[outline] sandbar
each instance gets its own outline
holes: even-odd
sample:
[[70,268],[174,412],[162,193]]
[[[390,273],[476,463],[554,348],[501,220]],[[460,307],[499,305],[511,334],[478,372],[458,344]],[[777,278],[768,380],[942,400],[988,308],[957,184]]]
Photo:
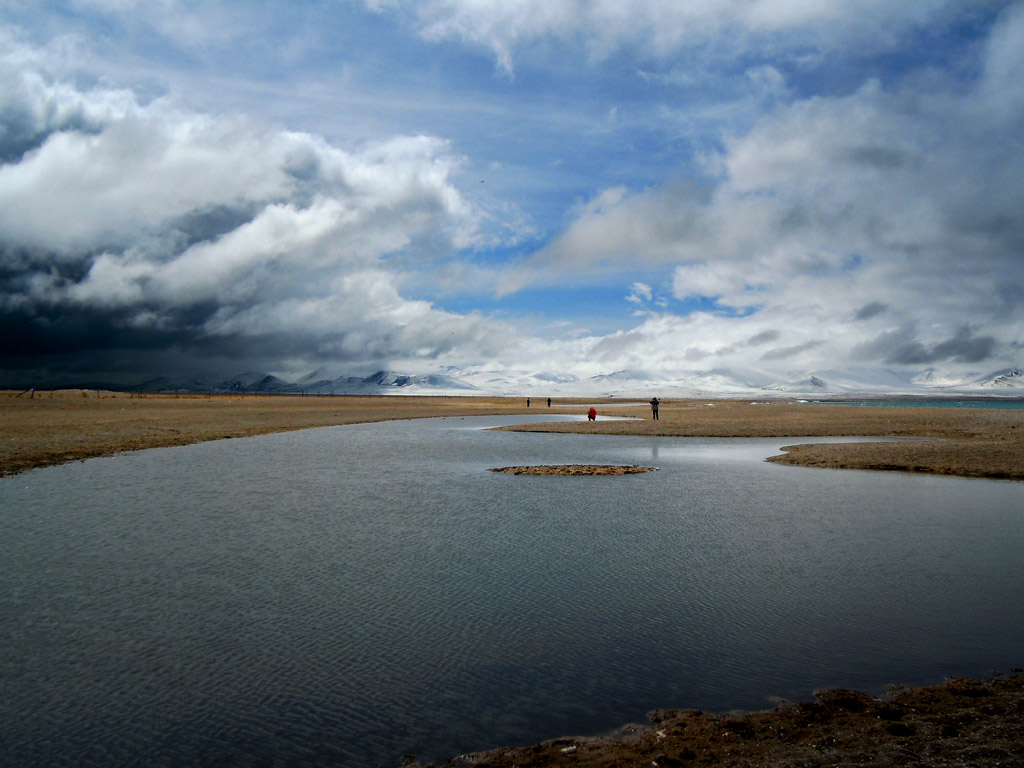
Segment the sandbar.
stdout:
[[638,465],[601,465],[564,464],[560,465],[525,465],[493,468],[489,471],[500,473],[518,475],[575,476],[625,475],[630,474],[639,474],[654,471],[658,468]]
[[[0,393],[0,476],[35,468],[134,450],[319,427],[413,418],[560,413],[584,415],[592,403],[598,407],[598,420],[535,423],[502,428],[521,431],[680,437],[785,437],[784,453],[769,460],[814,467],[920,472],[1024,481],[1024,409],[939,408],[826,405],[779,401],[756,403],[738,400],[666,400],[661,403],[659,420],[652,420],[649,408],[616,400],[556,398],[548,409],[537,396],[531,409],[523,397],[425,396],[138,395],[88,391],[63,391],[16,397],[14,392]],[[801,443],[799,437],[907,437],[899,442]],[[610,420],[606,416],[627,416],[630,420]]]
[[[598,420],[518,425],[501,429],[524,431],[591,434],[681,437],[778,437],[786,440],[779,446],[785,453],[768,459],[773,462],[816,467],[915,472],[1024,481],[1024,408],[964,408],[831,405],[780,401],[761,403],[733,400],[681,400],[661,402],[659,420],[652,420],[649,409],[623,408],[608,403],[600,408]],[[855,437],[902,438],[890,442],[800,443],[800,437]],[[601,414],[642,416],[630,421],[602,419]]]

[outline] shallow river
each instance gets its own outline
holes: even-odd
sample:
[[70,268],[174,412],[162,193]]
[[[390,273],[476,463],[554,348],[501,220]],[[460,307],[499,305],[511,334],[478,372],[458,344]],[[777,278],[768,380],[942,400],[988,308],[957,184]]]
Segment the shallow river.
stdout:
[[[881,694],[887,683],[936,683],[948,674],[983,674],[1024,664],[1024,483],[794,468],[762,461],[792,440],[724,440],[528,434],[485,431],[482,427],[524,418],[433,420],[339,427],[149,451],[40,470],[0,481],[0,765],[289,765],[396,766],[404,753],[437,760],[473,749],[609,730],[657,708],[766,708],[774,697],[807,698],[818,687],[843,685]],[[534,463],[639,463],[661,467],[659,472],[619,477],[525,477],[489,473],[487,467]]]

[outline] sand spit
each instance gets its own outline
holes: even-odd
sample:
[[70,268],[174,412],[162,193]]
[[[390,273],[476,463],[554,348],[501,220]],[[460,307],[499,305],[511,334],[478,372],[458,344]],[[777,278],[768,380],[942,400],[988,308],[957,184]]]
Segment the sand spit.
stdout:
[[134,450],[319,427],[390,420],[450,416],[473,416],[530,413],[523,398],[353,396],[151,395],[144,396],[108,392],[64,391],[52,393],[36,393],[34,398],[0,395],[0,475],[8,475],[34,468]]
[[[581,417],[592,403],[598,404],[598,420],[532,424],[506,428],[525,431],[661,436],[748,437],[779,437],[862,436],[921,438],[897,443],[791,444],[772,461],[822,467],[909,471],[1024,480],[1024,410],[837,406],[787,402],[754,403],[732,400],[663,400],[660,421],[651,421],[649,409],[615,400],[554,398],[551,412],[545,407],[526,408],[525,398],[418,396],[370,396],[136,395],[82,391],[63,391],[16,397],[14,392],[0,393],[0,476],[29,469],[127,451],[317,427],[412,418],[580,412]],[[634,417],[626,422],[603,419],[609,414]]]
[[[868,442],[837,444],[790,444],[785,447],[786,454],[770,458],[774,462],[821,467],[903,471],[1018,480],[1024,480],[1024,409],[1001,409],[822,405],[787,402],[754,403],[728,400],[702,401],[662,401],[659,421],[651,421],[649,412],[633,408],[631,415],[644,415],[643,420],[621,421],[602,420],[599,412],[598,421],[532,424],[502,428],[517,431],[659,436],[711,437],[777,437],[789,439],[804,437],[891,437],[919,439],[894,442]],[[616,413],[606,405],[601,413]]]
[[533,465],[492,468],[488,471],[507,474],[520,475],[578,476],[619,475],[636,474],[654,471],[658,468],[634,465],[587,465],[571,464],[569,465]]
[[594,738],[561,738],[532,746],[502,748],[456,757],[444,763],[444,768],[510,768],[514,766],[648,767],[711,766],[718,768],[809,768],[818,766],[883,767],[902,765],[930,768],[941,766],[1024,766],[1024,675],[983,679],[952,678],[936,686],[904,689],[894,686],[891,695],[880,700],[856,691],[840,689],[818,692],[813,701],[801,703],[781,702],[774,710],[749,713],[711,714],[696,710],[659,710],[649,714],[650,725],[630,725],[613,734]]

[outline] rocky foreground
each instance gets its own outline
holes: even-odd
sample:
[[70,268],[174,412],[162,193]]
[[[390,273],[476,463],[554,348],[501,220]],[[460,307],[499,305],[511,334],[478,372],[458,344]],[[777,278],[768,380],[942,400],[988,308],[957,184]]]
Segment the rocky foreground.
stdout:
[[[917,766],[924,768],[956,766],[1024,766],[1024,676],[1017,671],[1009,677],[997,676],[987,680],[953,678],[940,685],[893,691],[888,698],[876,699],[859,692],[839,689],[819,692],[813,701],[804,703],[783,702],[774,710],[741,714],[711,714],[696,710],[660,710],[650,713],[650,724],[628,726],[614,734],[593,738],[562,738],[527,747],[508,747],[454,757],[443,764],[443,768],[541,768],[551,766],[671,768],[681,766],[713,766],[717,768],[808,768],[820,766],[868,767]],[[409,766],[421,765],[410,758]]]

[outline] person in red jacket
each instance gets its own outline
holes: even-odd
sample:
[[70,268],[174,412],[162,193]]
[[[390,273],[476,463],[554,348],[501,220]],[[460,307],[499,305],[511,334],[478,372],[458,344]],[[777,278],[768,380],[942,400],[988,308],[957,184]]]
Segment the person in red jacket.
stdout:
[[595,408],[591,407],[588,412],[588,421],[596,421],[596,417],[597,413]]

